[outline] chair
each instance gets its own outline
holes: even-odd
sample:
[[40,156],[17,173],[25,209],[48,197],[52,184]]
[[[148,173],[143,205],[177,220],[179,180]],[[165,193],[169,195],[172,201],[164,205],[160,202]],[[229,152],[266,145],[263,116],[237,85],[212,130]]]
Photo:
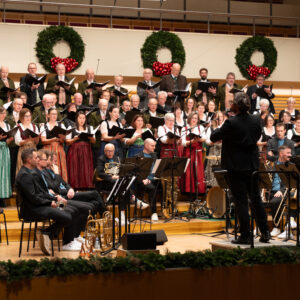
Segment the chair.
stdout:
[[[4,209],[2,208],[0,208],[0,215],[3,215],[5,229],[6,237],[7,245],[9,244],[8,239],[7,227],[6,218],[4,211]],[[1,226],[0,229],[0,243],[2,243],[1,230]]]
[[[21,196],[20,194],[17,190],[16,202],[18,214],[19,221],[22,222],[21,229],[20,237],[19,256],[20,258],[22,251],[23,236],[24,230],[24,225],[25,223],[29,224],[29,229],[27,247],[27,252],[29,251],[30,239],[32,223],[34,223],[34,234],[33,249],[35,246],[35,241],[37,226],[38,222],[44,222],[42,223],[49,222],[50,225],[52,221],[48,218],[36,217],[32,217],[22,216],[22,218],[20,212]],[[53,237],[50,237],[51,243],[51,251],[52,256],[54,256]],[[58,241],[58,249],[60,250],[59,242],[59,238]]]

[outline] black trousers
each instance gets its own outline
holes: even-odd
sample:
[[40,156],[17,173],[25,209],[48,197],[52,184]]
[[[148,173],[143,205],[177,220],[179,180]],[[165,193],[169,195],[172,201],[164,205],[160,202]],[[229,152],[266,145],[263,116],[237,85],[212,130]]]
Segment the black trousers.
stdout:
[[135,190],[136,196],[138,199],[142,199],[144,198],[144,194],[145,192],[148,193],[149,197],[149,200],[152,214],[155,213],[156,213],[156,194],[158,182],[154,181],[146,185],[141,181],[136,180],[135,183]]
[[74,221],[79,213],[78,209],[69,205],[65,209],[61,210],[57,208],[53,208],[50,206],[35,207],[32,211],[29,217],[39,217],[47,219],[49,218],[55,222],[51,225],[49,229],[51,234],[56,235],[64,228],[63,243],[66,244],[72,241],[75,236]]
[[251,192],[251,176],[254,170],[252,171],[248,171],[238,172],[228,171],[227,176],[228,184],[231,191],[233,195],[237,213],[237,215],[240,226],[241,235],[244,237],[248,237],[250,234],[250,222],[248,208],[248,197],[250,198],[251,208],[255,218],[257,224],[260,230],[264,235],[269,229],[267,223],[267,218],[265,210],[263,206],[261,198],[258,183],[258,179],[256,175]]

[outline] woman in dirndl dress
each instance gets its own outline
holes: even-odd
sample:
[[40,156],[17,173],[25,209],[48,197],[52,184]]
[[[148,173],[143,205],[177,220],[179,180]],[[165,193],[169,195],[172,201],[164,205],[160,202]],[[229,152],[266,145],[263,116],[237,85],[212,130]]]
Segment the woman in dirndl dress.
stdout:
[[[79,111],[76,116],[75,121],[76,126],[70,134],[66,138],[66,143],[70,146],[68,151],[67,158],[67,163],[69,184],[75,189],[85,189],[94,188],[93,179],[94,168],[93,163],[93,158],[91,146],[91,143],[95,143],[95,136],[92,131],[92,126],[87,125],[86,116],[83,111]],[[92,134],[93,135],[88,137],[86,136],[80,137],[81,132],[82,133]]]
[[65,136],[61,135],[60,137],[51,137],[50,131],[56,126],[63,128],[61,129],[66,129],[64,125],[60,122],[57,122],[58,113],[57,108],[53,107],[48,110],[48,116],[49,120],[43,127],[41,135],[41,140],[43,145],[45,149],[56,154],[57,162],[58,169],[60,174],[64,181],[68,182],[66,156],[64,148],[64,144]]
[[[33,123],[31,123],[32,121],[32,116],[31,111],[27,108],[23,108],[20,112],[19,117],[20,123],[17,125],[19,129],[16,134],[15,137],[15,144],[20,147],[19,148],[17,161],[16,174],[17,175],[19,171],[23,164],[21,158],[21,154],[24,149],[27,149],[32,148],[36,149],[36,145],[38,144],[40,136],[39,135],[39,131],[38,126]],[[33,137],[25,135],[26,128],[32,131],[39,136]]]
[[[0,134],[0,207],[5,207],[5,199],[7,199],[11,197],[12,193],[10,174],[11,169],[10,166],[11,165],[10,154],[8,145],[13,139],[13,137],[9,138],[4,134]],[[8,131],[11,129],[10,128],[9,124],[4,121],[7,113],[4,107],[0,107],[0,126],[4,131]]]
[[[187,126],[183,128],[182,143],[184,147],[183,153],[183,157],[190,158],[190,162],[185,173],[181,178],[181,191],[187,193],[196,194],[197,192],[201,194],[205,193],[206,188],[204,174],[204,169],[202,155],[202,143],[206,141],[205,128],[201,125],[199,125],[199,117],[196,111],[189,114],[187,121]],[[194,135],[191,138],[191,134]]]

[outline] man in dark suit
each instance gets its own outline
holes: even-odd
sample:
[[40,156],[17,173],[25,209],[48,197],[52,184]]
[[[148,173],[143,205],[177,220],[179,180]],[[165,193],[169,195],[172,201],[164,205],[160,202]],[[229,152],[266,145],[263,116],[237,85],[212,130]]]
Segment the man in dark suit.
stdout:
[[[149,176],[145,179],[141,181],[137,179],[135,182],[135,190],[136,196],[139,200],[143,200],[145,191],[149,194],[149,199],[151,210],[152,215],[151,216],[151,220],[154,221],[158,221],[158,216],[156,212],[156,195],[158,183],[158,181],[154,179],[154,175],[151,171],[153,170],[151,169]],[[137,154],[136,157],[140,157],[151,158],[155,160],[157,159],[156,153],[154,152],[156,144],[156,142],[152,139],[149,138],[144,141],[144,150]],[[142,207],[146,207],[144,206],[142,202]]]
[[[157,87],[154,89],[145,89],[141,87],[138,84],[137,89],[137,94],[140,98],[140,108],[142,109],[146,109],[148,106],[148,100],[151,98],[156,98],[157,94],[160,89],[161,88]],[[147,68],[145,70],[144,68],[143,75],[144,79],[142,82],[147,84],[148,85],[154,85],[155,83],[156,82],[152,81],[153,72],[151,69]]]
[[[107,88],[107,90],[111,93],[110,102],[110,103],[115,104],[119,107],[123,101],[123,100],[128,99],[128,91],[127,89],[122,87],[123,81],[123,76],[121,75],[119,75],[114,77],[114,85]],[[121,92],[122,93],[126,95],[117,95],[117,91]]]
[[[195,81],[197,82],[192,83],[191,97],[196,98],[194,99],[198,102],[202,102],[206,105],[211,100],[213,100],[216,95],[216,89],[211,87],[209,88],[207,93],[205,92],[204,92],[198,88],[198,83],[199,81]],[[199,70],[200,80],[200,82],[208,82],[207,75],[208,75],[208,71],[206,68],[202,68]]]
[[74,239],[73,217],[77,216],[79,212],[76,208],[72,208],[70,207],[63,210],[58,209],[58,203],[59,201],[67,203],[67,201],[61,197],[57,196],[46,195],[42,192],[40,190],[31,171],[37,166],[37,152],[33,149],[24,149],[21,155],[23,165],[16,177],[16,183],[18,194],[21,200],[20,207],[20,218],[51,218],[54,222],[47,230],[43,230],[39,235],[39,240],[42,251],[47,255],[50,255],[50,244],[49,235],[54,236],[58,234],[63,227],[64,229],[64,234],[63,238],[64,244],[68,244]]
[[78,92],[82,94],[83,98],[83,105],[87,105],[96,106],[100,97],[102,92],[102,88],[101,87],[97,87],[94,89],[89,89],[87,88],[91,83],[95,81],[95,77],[93,69],[87,69],[85,74],[86,76],[86,80],[83,80],[85,81],[79,83],[78,88]]
[[157,100],[158,102],[157,109],[163,111],[167,112],[171,112],[172,108],[170,105],[166,104],[167,98],[167,93],[164,91],[160,91],[159,93],[158,91]]
[[233,102],[231,109],[235,114],[235,116],[227,119],[221,127],[213,131],[210,138],[212,142],[214,142],[222,140],[221,167],[227,170],[227,175],[228,183],[234,197],[240,228],[241,234],[237,240],[233,240],[232,243],[243,244],[250,244],[251,240],[248,206],[248,196],[250,197],[252,205],[252,210],[261,233],[260,242],[268,242],[270,238],[270,234],[268,229],[266,213],[262,204],[257,177],[251,190],[252,173],[257,170],[259,166],[259,162],[257,142],[261,135],[261,127],[259,117],[248,114],[250,107],[250,102],[248,96],[244,93],[236,93]]
[[[254,113],[252,112],[260,110],[259,103],[262,98],[268,99],[270,103],[269,105],[269,109],[271,113],[275,114],[275,109],[271,99],[273,99],[275,96],[270,87],[265,85],[264,84],[265,79],[264,75],[260,74],[259,74],[256,79],[256,84],[249,87],[247,91],[247,95],[248,95],[251,101],[251,106],[250,113]],[[263,88],[264,92],[264,96],[262,97],[257,94],[257,89],[259,88]]]
[[8,67],[4,66],[2,66],[0,70],[0,105],[2,105],[7,102],[9,101],[13,101],[13,97],[14,93],[10,92],[7,92],[3,91],[3,88],[7,87],[8,88],[15,89],[14,81],[8,77],[9,72]]
[[181,68],[180,64],[176,63],[175,62],[172,66],[171,70],[171,74],[163,76],[162,79],[160,86],[160,90],[162,91],[166,91],[168,94],[167,105],[172,105],[174,101],[175,97],[176,96],[172,93],[176,90],[183,90],[185,89],[187,85],[187,81],[186,77],[180,74]]
[[27,95],[27,104],[32,105],[42,100],[43,96],[45,92],[44,85],[44,83],[40,84],[41,83],[35,84],[34,83],[30,86],[28,85],[25,80],[26,76],[30,76],[30,75],[36,78],[37,78],[37,67],[35,63],[29,63],[28,66],[28,73],[27,75],[20,78],[20,89],[21,91],[26,93]]
[[[47,119],[48,111],[51,107],[55,106],[54,103],[52,95],[48,94],[45,94],[43,97],[42,101],[42,105],[35,108],[32,115],[32,119],[34,120],[34,123],[41,124],[46,124],[48,120]],[[58,119],[60,119],[60,116],[58,116]]]
[[79,241],[83,242],[81,237],[80,239],[80,233],[85,230],[86,221],[90,211],[93,212],[95,206],[91,203],[78,201],[75,201],[57,193],[48,185],[47,174],[46,169],[48,165],[49,155],[48,151],[42,149],[37,152],[37,166],[32,172],[38,191],[44,198],[47,198],[53,201],[57,198],[58,205],[62,206],[63,210],[69,210],[77,212],[76,217],[72,219],[72,229],[73,236],[72,240],[68,243],[64,242],[63,249],[69,251],[76,250],[80,250],[81,246]]
[[290,140],[286,137],[286,129],[285,124],[281,123],[277,123],[275,127],[275,137],[274,137],[267,142],[267,159],[270,161],[274,161],[274,162],[278,160],[278,148],[283,145],[288,147],[291,149],[292,155],[295,155],[294,142]]
[[56,94],[58,101],[58,105],[63,106],[71,102],[71,96],[75,94],[76,90],[75,86],[73,81],[71,85],[66,85],[63,87],[58,86],[57,84],[59,81],[63,81],[68,82],[72,79],[65,75],[65,66],[62,64],[57,64],[56,69],[57,75],[56,75],[52,77],[48,78],[48,80],[45,93],[50,93],[54,92]]

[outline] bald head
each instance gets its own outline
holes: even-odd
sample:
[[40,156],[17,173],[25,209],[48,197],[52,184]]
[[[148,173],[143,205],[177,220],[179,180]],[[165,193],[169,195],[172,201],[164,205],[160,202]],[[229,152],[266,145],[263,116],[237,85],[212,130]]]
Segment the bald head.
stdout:
[[145,140],[144,143],[144,153],[149,154],[153,153],[155,149],[156,143],[153,139],[149,138]]
[[75,105],[79,106],[82,105],[83,99],[83,97],[81,93],[75,93],[73,99],[73,100],[75,104]]
[[1,66],[0,72],[1,74],[1,78],[3,79],[7,79],[9,71],[8,67],[6,66]]

